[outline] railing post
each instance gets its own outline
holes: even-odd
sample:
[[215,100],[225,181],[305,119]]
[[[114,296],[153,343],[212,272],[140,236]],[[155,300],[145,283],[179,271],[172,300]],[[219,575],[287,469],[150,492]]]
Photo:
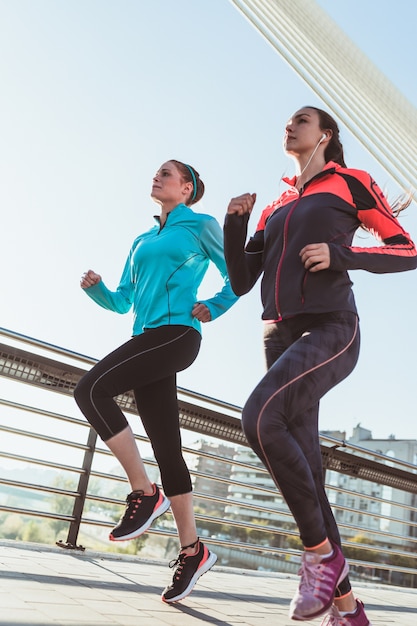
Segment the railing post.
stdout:
[[56,545],[70,549],[79,549],[84,550],[83,546],[78,546],[76,544],[82,518],[92,466],[97,438],[97,433],[90,427],[87,443],[88,448],[85,452],[82,467],[83,471],[80,476],[77,490],[79,494],[75,500],[72,514],[74,518],[70,525],[66,543],[59,541]]

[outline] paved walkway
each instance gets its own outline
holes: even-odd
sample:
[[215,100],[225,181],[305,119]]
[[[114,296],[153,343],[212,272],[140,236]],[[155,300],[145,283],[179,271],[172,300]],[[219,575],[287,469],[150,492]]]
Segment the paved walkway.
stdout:
[[[238,570],[216,566],[201,578],[192,594],[180,603],[173,605],[164,604],[160,599],[161,590],[171,579],[172,571],[164,564],[135,557],[109,555],[105,553],[73,552],[57,547],[0,540],[0,624],[10,626],[45,626],[49,625],[74,626],[294,626],[295,622],[288,619],[288,605],[297,585],[297,577]],[[359,584],[354,587],[365,605],[373,626],[417,626],[417,591],[385,586]],[[322,619],[306,622],[318,626]]]

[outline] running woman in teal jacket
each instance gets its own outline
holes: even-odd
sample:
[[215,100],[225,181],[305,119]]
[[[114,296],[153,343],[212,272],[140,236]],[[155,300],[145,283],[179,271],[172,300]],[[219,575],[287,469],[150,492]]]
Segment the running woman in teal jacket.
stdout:
[[[162,592],[162,600],[169,603],[181,600],[191,592],[199,577],[213,566],[217,557],[198,539],[193,507],[191,478],[182,454],[176,382],[176,374],[190,366],[198,355],[201,341],[201,323],[212,321],[229,309],[238,299],[230,287],[223,250],[223,232],[217,221],[211,216],[194,212],[190,207],[203,197],[204,185],[197,171],[189,165],[171,159],[163,164],[153,178],[151,197],[162,208],[156,225],[133,241],[117,291],[109,290],[98,274],[89,269],[81,278],[81,287],[100,306],[119,313],[127,313],[132,307],[134,316],[132,338],[100,361],[81,379],[74,393],[76,402],[87,419],[124,468],[131,486],[124,514],[109,536],[113,542],[136,538],[146,531],[155,519],[171,507],[178,531],[181,549],[177,561],[172,583]],[[160,470],[163,491],[149,480],[131,428],[114,398],[130,390],[134,392],[137,408]],[[197,292],[211,260],[216,265],[224,281],[223,289],[208,300],[197,300]]]

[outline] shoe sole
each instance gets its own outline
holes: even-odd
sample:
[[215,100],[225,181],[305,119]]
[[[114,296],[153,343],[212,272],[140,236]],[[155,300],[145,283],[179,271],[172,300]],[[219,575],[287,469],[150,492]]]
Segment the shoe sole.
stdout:
[[[328,611],[331,607],[333,603],[334,597],[333,599],[333,595],[329,602],[319,610],[315,612],[308,615],[298,615],[294,613],[289,615],[292,620],[297,621],[306,621],[314,619],[321,616]],[[349,570],[349,566],[346,560],[345,560],[343,568],[335,586],[335,589],[344,579],[348,574]]]
[[110,541],[123,541],[135,539],[147,531],[155,519],[156,519],[168,510],[171,504],[169,500],[164,496],[162,501],[160,505],[156,508],[152,514],[148,519],[142,526],[131,533],[118,537],[114,537],[112,533],[110,533],[109,538]]
[[205,573],[211,569],[217,560],[217,555],[211,552],[210,553],[208,559],[203,563],[195,573],[187,587],[182,593],[173,598],[167,599],[161,596],[162,601],[166,603],[174,603],[179,601],[183,599],[190,594],[197,582],[200,577]]

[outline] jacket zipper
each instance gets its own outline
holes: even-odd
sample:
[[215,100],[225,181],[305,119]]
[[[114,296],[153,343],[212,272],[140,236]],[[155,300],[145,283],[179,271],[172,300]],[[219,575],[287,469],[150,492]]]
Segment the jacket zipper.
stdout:
[[[277,313],[277,321],[282,321],[282,316],[280,311],[279,294],[280,279],[283,262],[287,246],[288,231],[290,219],[296,207],[300,201],[305,190],[312,182],[335,171],[335,167],[327,170],[325,170],[319,173],[303,185],[300,190],[298,199],[295,202],[288,214],[284,224],[284,234],[282,251],[276,274],[275,293],[275,302]],[[304,304],[304,296],[302,296],[303,302]],[[305,283],[306,278],[305,276],[304,281]]]
[[275,291],[275,302],[277,313],[277,322],[282,320],[280,309],[279,298],[279,289],[282,266],[287,246],[287,238],[289,225],[289,221],[293,213],[301,198],[301,193],[298,198],[289,212],[285,221],[284,226],[284,230],[283,243],[281,255],[277,268],[276,276]]

